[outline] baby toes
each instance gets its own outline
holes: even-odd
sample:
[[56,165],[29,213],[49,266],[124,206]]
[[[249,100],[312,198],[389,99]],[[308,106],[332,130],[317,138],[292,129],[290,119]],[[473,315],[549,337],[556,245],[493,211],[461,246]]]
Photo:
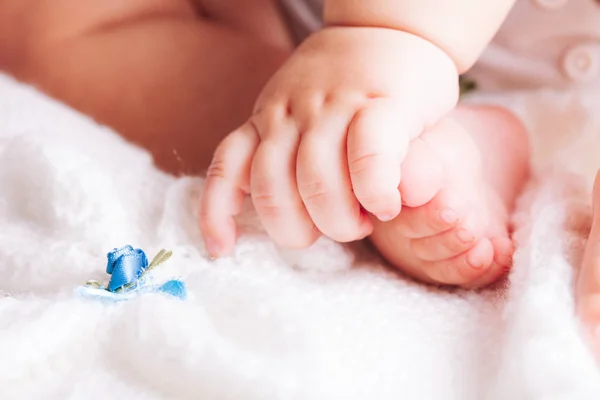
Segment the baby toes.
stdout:
[[491,240],[494,250],[494,261],[504,270],[501,272],[505,273],[509,269],[512,262],[512,258],[514,251],[514,246],[512,240],[508,237],[500,237],[498,238],[494,238]]
[[411,207],[417,207],[422,206],[432,200],[445,184],[445,171],[439,156],[426,142],[420,139],[416,139],[410,143],[408,153],[404,159],[401,166],[401,174],[402,178],[399,188],[402,197],[403,205]]
[[473,289],[478,288],[483,288],[496,282],[508,273],[510,270],[514,248],[512,241],[507,237],[503,237],[501,238],[493,238],[491,241],[494,251],[494,258],[492,263],[482,275],[471,282],[465,285],[465,287]]
[[438,261],[448,259],[457,256],[474,247],[477,243],[475,235],[470,231],[464,228],[461,227],[449,230],[433,236],[411,240],[411,248],[416,256],[425,261]]
[[456,227],[460,221],[460,215],[452,208],[447,206],[448,202],[440,192],[433,200],[423,206],[414,208],[405,207],[397,218],[387,224],[393,231],[393,233],[407,238],[418,239],[431,237]]
[[443,284],[464,286],[478,278],[487,271],[493,262],[494,256],[494,250],[491,242],[488,239],[484,238],[477,242],[473,248],[455,257],[440,261],[431,261],[424,264],[423,270],[432,280]]

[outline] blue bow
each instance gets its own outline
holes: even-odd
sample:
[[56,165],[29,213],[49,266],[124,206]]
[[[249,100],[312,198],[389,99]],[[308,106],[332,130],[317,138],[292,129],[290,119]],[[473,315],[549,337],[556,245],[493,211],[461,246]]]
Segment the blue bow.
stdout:
[[113,249],[107,256],[108,260],[106,270],[107,273],[112,276],[108,284],[108,290],[114,292],[127,285],[137,282],[148,266],[148,260],[146,254],[140,249],[134,249],[132,246],[128,245],[118,249]]
[[96,281],[88,281],[85,286],[78,288],[77,292],[83,296],[118,301],[130,299],[144,293],[155,292],[162,292],[184,300],[187,296],[187,291],[184,283],[178,280],[170,280],[160,285],[152,284],[152,277],[147,275],[150,271],[170,258],[172,251],[161,250],[149,264],[145,253],[140,249],[135,249],[128,245],[121,248],[116,248],[107,254],[107,261],[106,272],[112,276],[106,287]]

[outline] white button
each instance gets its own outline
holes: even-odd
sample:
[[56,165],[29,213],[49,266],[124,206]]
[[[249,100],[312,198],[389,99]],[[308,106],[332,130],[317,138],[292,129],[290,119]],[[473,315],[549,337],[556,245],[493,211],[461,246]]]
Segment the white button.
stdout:
[[553,11],[557,10],[563,7],[567,4],[569,0],[533,0],[534,4],[544,10]]
[[563,70],[566,76],[572,80],[581,82],[588,81],[598,76],[600,71],[600,45],[581,44],[569,49],[565,55],[562,62]]

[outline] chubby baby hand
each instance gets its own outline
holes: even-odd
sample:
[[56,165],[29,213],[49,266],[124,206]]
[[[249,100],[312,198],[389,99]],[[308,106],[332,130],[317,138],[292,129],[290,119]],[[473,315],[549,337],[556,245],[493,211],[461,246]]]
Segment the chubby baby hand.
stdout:
[[266,231],[279,246],[300,248],[309,246],[322,234],[341,242],[358,240],[370,234],[373,228],[369,213],[382,221],[393,220],[400,212],[402,205],[420,204],[435,194],[420,190],[403,193],[402,164],[411,142],[453,108],[458,100],[458,74],[455,64],[442,50],[425,40],[412,34],[385,28],[336,27],[324,29],[307,39],[269,82],[257,100],[253,114],[244,125],[226,137],[217,149],[210,167],[200,208],[200,223],[208,252],[215,257],[231,253],[237,235],[233,216],[240,212],[245,195],[249,194]]

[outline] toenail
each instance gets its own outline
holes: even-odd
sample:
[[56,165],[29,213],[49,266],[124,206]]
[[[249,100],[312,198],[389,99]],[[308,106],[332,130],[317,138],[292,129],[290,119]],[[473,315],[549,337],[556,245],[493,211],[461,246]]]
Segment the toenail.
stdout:
[[440,212],[440,216],[441,218],[445,223],[452,224],[456,223],[458,220],[458,216],[455,211],[454,211],[450,209],[445,209]]
[[483,267],[483,263],[479,258],[477,254],[473,254],[473,252],[470,252],[467,256],[467,261],[470,266],[476,269],[482,268]]
[[460,228],[462,229],[457,230],[456,234],[460,241],[465,242],[463,243],[468,243],[474,240],[474,237],[468,230],[464,229]]

